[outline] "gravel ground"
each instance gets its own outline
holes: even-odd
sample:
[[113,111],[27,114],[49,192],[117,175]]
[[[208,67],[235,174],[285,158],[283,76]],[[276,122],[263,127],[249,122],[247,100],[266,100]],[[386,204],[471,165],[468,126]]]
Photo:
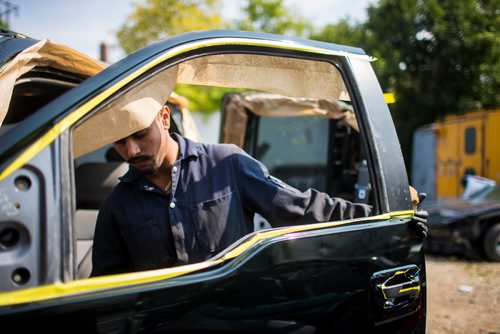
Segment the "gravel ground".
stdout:
[[428,300],[427,317],[427,333],[433,334],[444,333],[461,333],[500,334],[500,263],[480,262],[475,262],[449,257],[442,257],[426,255],[427,282],[428,286],[427,296]]

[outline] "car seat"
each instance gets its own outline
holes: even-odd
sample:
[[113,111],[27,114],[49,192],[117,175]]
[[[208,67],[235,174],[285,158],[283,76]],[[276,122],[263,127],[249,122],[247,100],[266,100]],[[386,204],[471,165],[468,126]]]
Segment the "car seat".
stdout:
[[[99,208],[101,204],[119,181],[118,177],[124,175],[128,169],[128,164],[124,162],[114,161],[107,161],[105,162],[92,162],[84,163],[77,167],[75,173],[76,196],[77,208],[74,218],[74,223],[76,242],[76,260],[77,274],[78,278],[88,278],[91,272],[92,266],[92,250],[94,231]],[[107,152],[106,157],[109,160],[114,160],[113,154]]]

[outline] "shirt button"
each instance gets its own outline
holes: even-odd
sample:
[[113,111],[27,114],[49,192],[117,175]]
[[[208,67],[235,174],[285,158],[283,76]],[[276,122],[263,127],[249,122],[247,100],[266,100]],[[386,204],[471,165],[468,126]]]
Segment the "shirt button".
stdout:
[[172,168],[172,172],[175,173],[176,173],[178,169],[177,166],[175,166]]
[[172,209],[176,207],[175,203],[173,202],[171,202],[169,206],[171,207],[169,208],[173,208]]

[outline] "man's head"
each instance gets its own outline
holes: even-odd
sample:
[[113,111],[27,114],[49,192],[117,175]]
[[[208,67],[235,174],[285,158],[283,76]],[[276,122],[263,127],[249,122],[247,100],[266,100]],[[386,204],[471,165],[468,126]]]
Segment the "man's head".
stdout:
[[163,165],[169,165],[168,157],[169,147],[168,143],[172,141],[168,132],[170,125],[170,111],[168,107],[164,106],[155,118],[150,126],[133,134],[114,142],[114,148],[122,158],[139,170],[143,175],[155,175]]

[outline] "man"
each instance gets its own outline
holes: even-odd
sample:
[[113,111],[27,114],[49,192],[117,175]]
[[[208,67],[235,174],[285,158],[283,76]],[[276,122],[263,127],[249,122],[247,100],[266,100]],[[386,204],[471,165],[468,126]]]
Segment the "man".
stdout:
[[[203,261],[225,248],[238,239],[253,231],[253,213],[259,213],[276,227],[294,224],[304,224],[369,216],[372,209],[369,205],[352,203],[311,189],[301,192],[270,176],[266,168],[259,162],[234,145],[197,143],[175,134],[169,135],[170,113],[168,107],[164,106],[150,126],[114,143],[115,150],[132,166],[102,205],[97,221],[94,240],[92,276],[120,273],[161,268]],[[425,237],[426,231],[426,213],[418,212],[411,225],[417,232]]]

